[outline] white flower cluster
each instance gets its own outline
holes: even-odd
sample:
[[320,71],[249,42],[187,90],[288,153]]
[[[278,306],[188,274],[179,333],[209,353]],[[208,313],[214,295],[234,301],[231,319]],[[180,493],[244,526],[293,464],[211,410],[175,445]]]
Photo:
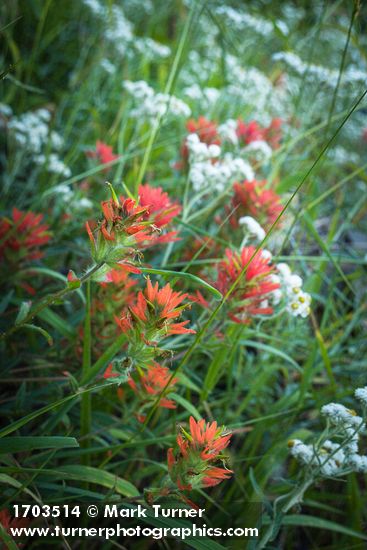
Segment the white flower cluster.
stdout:
[[249,154],[249,156],[259,162],[265,162],[269,160],[273,154],[273,150],[267,142],[263,140],[255,140],[248,144],[244,149],[244,153]]
[[[116,4],[111,6],[105,5],[98,0],[83,0],[85,6],[89,8],[93,15],[103,21],[105,26],[104,37],[115,50],[121,55],[131,56],[134,50],[152,59],[166,58],[172,53],[168,46],[161,44],[150,38],[141,38],[134,35],[134,26],[125,15],[123,9]],[[139,9],[141,9],[143,3],[139,4]]]
[[12,110],[10,106],[6,104],[2,103],[0,103],[0,115],[4,115],[3,116],[8,118],[11,117],[12,113]]
[[124,81],[123,85],[126,91],[130,94],[137,105],[130,113],[133,118],[152,119],[166,115],[170,115],[176,117],[189,117],[191,113],[189,106],[184,102],[176,97],[165,93],[157,93],[144,81]]
[[232,183],[238,178],[250,180],[254,178],[254,173],[251,167],[247,162],[240,158],[233,157],[232,153],[226,153],[223,158],[219,158],[221,154],[221,148],[216,144],[208,145],[201,142],[197,134],[192,133],[187,137],[186,142],[189,152],[189,162],[190,166],[189,173],[189,178],[195,191],[200,191],[204,188],[221,192],[225,190],[228,185]]
[[51,117],[50,111],[42,108],[35,111],[25,113],[17,117],[11,118],[7,125],[11,136],[17,145],[27,152],[32,154],[32,158],[35,163],[43,166],[50,172],[65,177],[70,177],[71,173],[70,169],[59,157],[55,151],[59,151],[63,144],[63,139],[57,132],[49,130],[49,124]]
[[[329,68],[319,65],[306,63],[295,53],[286,51],[288,52],[277,52],[271,57],[276,61],[282,61],[290,67],[297,73],[300,75],[308,74],[309,78],[317,79],[321,82],[331,87],[335,87],[339,78],[339,70]],[[345,70],[343,74],[343,82],[350,83],[366,83],[366,73],[352,66]]]
[[[300,462],[306,465],[318,468],[321,476],[333,476],[342,475],[351,471],[367,473],[367,456],[359,455],[359,443],[360,433],[366,431],[366,425],[364,419],[356,414],[354,410],[348,409],[343,405],[336,403],[330,403],[322,407],[321,412],[328,420],[335,430],[335,434],[341,441],[337,443],[327,440],[325,441],[317,448],[312,445],[307,445],[299,440],[290,440],[289,445],[291,454]],[[363,388],[358,388],[355,392],[355,397],[367,406],[367,387]]]
[[[265,238],[266,232],[256,220],[250,216],[244,216],[239,219],[239,225],[244,226],[251,237],[254,237],[257,241],[261,241]],[[270,254],[270,258],[265,255],[266,259],[271,259],[271,253],[267,251],[262,251],[263,253],[266,252]]]
[[202,87],[195,83],[189,86],[188,86],[183,89],[183,94],[191,100],[202,102],[207,107],[212,107],[218,100],[221,94],[217,88],[209,87]]
[[229,6],[220,6],[214,12],[221,17],[228,19],[229,24],[240,30],[248,28],[261,35],[267,37],[273,32],[274,28],[272,23],[263,18],[253,16],[247,13],[236,10]]
[[335,403],[330,403],[322,407],[321,412],[334,426],[348,427],[360,429],[365,429],[365,425],[363,419],[355,413],[355,411],[346,408],[344,405]]
[[282,289],[273,290],[273,297],[274,303],[278,303],[283,295],[286,300],[286,309],[291,315],[296,317],[299,316],[304,318],[308,316],[310,312],[311,296],[302,290],[303,281],[299,275],[292,273],[290,267],[285,263],[276,264],[277,274],[272,275],[273,282],[281,284]]
[[291,455],[302,464],[313,466],[320,469],[320,474],[323,476],[335,476],[340,472],[341,468],[345,461],[345,455],[340,445],[334,443],[329,440],[324,441],[324,442],[320,448],[316,449],[311,445],[304,444],[301,440],[296,439],[289,442]]
[[233,119],[229,119],[226,121],[218,127],[218,133],[223,141],[226,141],[234,145],[238,145],[237,126],[237,121]]

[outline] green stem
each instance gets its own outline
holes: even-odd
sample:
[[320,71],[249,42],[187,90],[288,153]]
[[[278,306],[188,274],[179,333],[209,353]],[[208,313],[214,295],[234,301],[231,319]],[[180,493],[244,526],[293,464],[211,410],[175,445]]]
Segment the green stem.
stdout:
[[[86,289],[86,311],[84,327],[83,342],[83,356],[82,373],[85,377],[91,366],[91,295],[90,280],[88,279]],[[90,393],[82,394],[81,403],[81,412],[80,419],[82,442],[82,447],[88,447],[90,442],[88,438],[91,432],[91,397]],[[89,465],[90,460],[90,456],[87,454],[83,456],[83,461],[85,465]]]
[[[39,304],[29,311],[29,312],[22,321],[15,325],[7,331],[0,335],[0,340],[3,340],[15,332],[28,323],[41,312],[49,306],[56,302],[60,300],[66,295],[75,290],[75,288],[69,288],[67,285],[66,287],[55,293],[49,295],[42,299]],[[89,280],[91,276],[103,266],[105,262],[102,262],[95,265],[87,272],[80,278],[80,283],[82,284]]]
[[288,496],[286,503],[277,511],[276,516],[268,527],[266,531],[262,537],[257,548],[260,550],[266,547],[267,544],[273,540],[277,535],[281,526],[281,522],[277,520],[281,515],[285,515],[291,508],[297,504],[302,502],[303,498],[305,492],[308,488],[313,483],[314,479],[312,478],[308,478],[299,486],[294,489]]

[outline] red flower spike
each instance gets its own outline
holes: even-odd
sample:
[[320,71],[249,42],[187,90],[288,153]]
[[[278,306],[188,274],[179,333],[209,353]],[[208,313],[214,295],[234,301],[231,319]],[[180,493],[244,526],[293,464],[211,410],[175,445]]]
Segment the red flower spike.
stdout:
[[180,491],[185,491],[213,486],[230,477],[233,472],[231,470],[220,468],[215,465],[219,460],[223,463],[225,458],[221,453],[228,445],[231,438],[231,434],[227,433],[223,427],[218,427],[217,422],[206,423],[204,419],[197,421],[191,416],[189,422],[190,431],[189,433],[182,429],[182,433],[177,436],[177,449],[176,454],[172,448],[168,450],[167,457],[169,474],[171,478],[176,484]]
[[97,140],[96,147],[95,151],[87,151],[87,156],[91,158],[96,158],[102,164],[107,164],[119,158],[119,156],[113,153],[113,148],[105,143],[101,141]]
[[171,322],[181,315],[182,311],[190,305],[181,305],[188,295],[173,291],[169,284],[160,289],[157,281],[153,286],[149,277],[147,278],[147,286],[144,292],[140,291],[138,292],[136,303],[123,311],[117,322],[121,329],[125,332],[130,330],[136,328],[146,341],[157,340],[161,339],[171,334],[180,334],[195,333],[194,330],[185,327],[190,321]]
[[178,203],[171,202],[169,195],[163,191],[162,187],[152,187],[148,184],[139,186],[138,193],[140,205],[147,208],[149,212],[145,214],[144,219],[149,219],[153,224],[159,228],[162,228],[171,223],[174,218],[179,215],[182,209]]
[[270,261],[262,256],[262,250],[260,250],[254,255],[256,249],[252,246],[242,248],[240,254],[227,248],[225,259],[220,262],[217,268],[217,280],[214,284],[224,296],[239,278],[242,272],[244,272],[238,286],[229,298],[228,302],[231,309],[229,315],[232,320],[238,323],[250,323],[252,315],[269,315],[273,313],[273,309],[267,302],[265,306],[263,302],[270,298],[273,291],[279,288],[279,283],[273,283],[271,276],[274,272],[274,267],[268,263]]
[[[156,397],[166,388],[171,376],[169,369],[158,364],[155,362],[151,365],[149,365],[144,373],[138,375],[135,379],[130,376],[128,383],[134,392],[140,397],[141,401],[145,404],[150,401],[155,401]],[[173,409],[177,408],[175,402],[164,397],[159,401],[159,406],[163,408]],[[177,378],[173,378],[168,386],[169,390],[172,390],[174,385],[177,381]]]
[[3,217],[0,221],[0,259],[5,259],[11,262],[18,262],[26,260],[34,260],[42,258],[44,254],[39,248],[48,243],[51,237],[48,224],[41,224],[43,218],[42,214],[36,214],[32,212],[23,212],[14,207],[12,211],[12,218]]
[[283,209],[279,196],[271,189],[266,189],[266,180],[259,181],[257,180],[245,180],[243,181],[234,183],[233,188],[234,194],[231,207],[226,208],[227,212],[234,211],[230,218],[230,222],[233,227],[237,228],[239,218],[248,215],[253,217],[263,226],[265,230],[273,224]]

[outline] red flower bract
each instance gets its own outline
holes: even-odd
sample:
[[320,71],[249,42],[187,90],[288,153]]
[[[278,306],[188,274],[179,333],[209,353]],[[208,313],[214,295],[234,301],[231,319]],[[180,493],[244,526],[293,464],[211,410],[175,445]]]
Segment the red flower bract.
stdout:
[[226,257],[219,264],[217,268],[217,280],[215,285],[224,296],[230,290],[232,286],[240,277],[243,271],[242,277],[239,281],[237,286],[229,298],[227,302],[230,308],[229,317],[236,322],[241,323],[248,323],[253,315],[271,315],[273,312],[273,307],[267,302],[273,291],[279,288],[279,283],[274,283],[271,276],[274,271],[274,267],[268,264],[269,260],[262,256],[262,251],[260,250],[254,255],[256,249],[252,246],[242,248],[241,254],[230,249],[226,249]]
[[178,452],[175,453],[173,448],[168,449],[167,458],[169,471],[171,478],[177,485],[181,491],[213,486],[230,477],[233,472],[231,470],[220,468],[215,465],[218,460],[224,461],[225,457],[222,453],[229,443],[231,438],[231,434],[227,432],[224,427],[218,427],[217,422],[206,423],[204,419],[197,421],[192,417],[190,417],[189,424],[190,428],[190,432],[186,432],[183,428],[182,433],[177,436],[177,448]]
[[190,306],[188,304],[181,305],[188,295],[173,291],[169,284],[159,289],[157,281],[153,287],[149,277],[147,278],[147,286],[144,292],[139,291],[135,304],[124,310],[120,318],[116,319],[117,323],[124,332],[136,328],[141,331],[142,337],[148,341],[152,341],[173,334],[177,334],[194,333],[195,331],[185,327],[189,322],[189,320],[180,322],[171,322],[180,316],[183,310]]
[[148,184],[140,185],[138,191],[140,205],[147,208],[149,212],[145,214],[145,219],[149,218],[151,222],[158,227],[161,228],[165,226],[171,222],[175,216],[179,215],[181,211],[181,206],[177,203],[172,202],[168,194],[163,191],[162,187],[153,187]]
[[247,145],[254,141],[263,140],[264,138],[264,131],[262,127],[255,121],[251,121],[248,123],[246,123],[240,119],[237,122],[237,128],[236,132],[238,137],[240,141]]
[[89,151],[85,154],[92,158],[97,158],[101,164],[106,164],[115,160],[119,157],[113,153],[112,147],[101,141],[97,140],[96,145],[96,151]]
[[0,221],[0,259],[4,258],[10,261],[33,260],[41,258],[43,254],[39,247],[46,245],[51,237],[48,224],[42,224],[43,215],[30,212],[24,212],[13,207],[12,214],[12,218],[3,217]]
[[[133,390],[143,401],[150,401],[155,399],[166,387],[171,377],[171,373],[169,369],[154,362],[153,364],[148,366],[146,370],[143,371],[134,377],[130,376],[128,383]],[[173,409],[177,407],[173,400],[162,397],[159,402],[159,406],[163,408]],[[173,378],[169,384],[169,388],[173,389],[174,384],[177,382],[177,378]]]
[[253,120],[246,123],[240,119],[237,122],[237,128],[236,132],[240,142],[246,145],[258,140],[265,141],[273,148],[275,149],[279,147],[282,136],[281,128],[282,124],[282,120],[279,118],[274,118],[268,127],[263,127],[257,122]]
[[244,180],[233,184],[234,195],[232,199],[232,208],[227,207],[227,211],[235,210],[233,214],[230,218],[230,222],[233,227],[237,227],[239,218],[246,215],[252,216],[266,229],[270,227],[274,222],[282,211],[283,207],[280,201],[280,197],[271,189],[266,188],[266,180],[259,181],[257,180]]

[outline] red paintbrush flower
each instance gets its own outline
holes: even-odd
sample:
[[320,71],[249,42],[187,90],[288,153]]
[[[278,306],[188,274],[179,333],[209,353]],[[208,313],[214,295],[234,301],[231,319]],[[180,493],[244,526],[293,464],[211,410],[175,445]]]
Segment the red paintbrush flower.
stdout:
[[271,147],[275,149],[279,147],[282,136],[281,127],[283,121],[279,118],[274,118],[268,127],[263,127],[257,122],[253,120],[246,123],[240,119],[237,122],[237,127],[236,132],[240,143],[247,145],[255,141],[266,141]]
[[227,301],[230,309],[229,317],[234,321],[240,323],[249,323],[253,315],[272,315],[273,309],[268,300],[272,298],[272,292],[280,287],[279,283],[273,282],[272,274],[274,273],[274,267],[269,264],[269,260],[262,255],[262,250],[259,250],[252,259],[256,249],[252,246],[242,248],[240,254],[227,248],[225,259],[220,262],[217,268],[217,280],[214,284],[223,295],[227,293],[235,282],[240,278],[238,285]]
[[97,263],[102,262],[115,264],[124,259],[129,255],[136,253],[136,248],[146,242],[152,239],[152,234],[158,229],[150,221],[146,219],[149,208],[137,205],[133,199],[121,197],[118,199],[111,185],[112,199],[105,201],[101,203],[103,218],[97,223],[87,222],[86,227],[91,243],[92,255]]
[[169,284],[159,289],[157,281],[153,287],[148,276],[147,282],[147,286],[144,292],[139,291],[135,305],[131,306],[123,311],[122,315],[115,319],[122,331],[127,332],[136,329],[140,333],[142,338],[147,342],[153,342],[172,334],[196,333],[194,330],[186,328],[190,320],[179,322],[173,322],[173,320],[178,318],[184,309],[190,307],[189,304],[182,305],[182,302],[186,299],[188,295],[173,291]]
[[205,143],[208,145],[213,144],[220,145],[221,141],[218,131],[217,124],[207,119],[203,116],[199,116],[198,120],[191,119],[186,123],[186,127],[189,132],[198,134],[200,141]]
[[238,219],[244,216],[249,215],[255,218],[266,231],[274,222],[282,211],[283,207],[280,201],[280,197],[271,189],[266,189],[266,180],[258,181],[259,180],[245,181],[233,183],[234,194],[231,207],[226,208],[227,212],[234,211],[230,218],[230,222],[233,227],[238,227]]
[[255,121],[251,121],[247,123],[240,119],[237,122],[237,128],[236,132],[240,142],[241,142],[245,145],[247,145],[254,141],[264,140],[264,129]]
[[181,428],[182,433],[177,436],[177,450],[170,448],[167,453],[168,467],[171,479],[175,482],[180,490],[189,490],[212,486],[216,485],[224,479],[228,479],[233,472],[227,469],[219,468],[215,465],[219,460],[224,461],[226,457],[222,453],[229,443],[232,435],[223,427],[218,427],[217,422],[205,423],[204,419],[197,421],[191,416],[189,422],[190,428],[190,433]]
[[[130,376],[128,380],[129,385],[142,401],[143,408],[150,405],[156,398],[166,387],[171,377],[171,373],[169,369],[154,362],[143,371],[139,372],[134,376]],[[172,400],[165,397],[162,397],[159,402],[159,406],[163,408],[173,409],[176,408],[176,403]],[[174,389],[174,384],[177,382],[177,378],[173,378],[168,386],[170,391]]]
[[281,128],[282,124],[282,119],[278,118],[273,118],[269,126],[264,130],[264,138],[270,146],[274,149],[279,148],[282,137],[282,132]]
[[50,241],[51,236],[48,224],[42,224],[43,215],[30,212],[23,212],[13,207],[11,218],[4,217],[0,221],[0,259],[5,259],[9,261],[35,260],[40,258],[44,255],[40,248]]
[[145,219],[150,219],[151,223],[154,223],[157,227],[161,228],[171,223],[174,218],[179,215],[182,209],[180,205],[176,202],[172,202],[168,194],[163,191],[162,187],[153,187],[148,184],[139,185],[138,193],[140,205],[147,208],[149,212],[145,214]]
[[119,156],[113,153],[113,148],[101,141],[97,140],[96,145],[96,151],[87,151],[87,156],[91,158],[96,158],[102,164],[107,164],[119,158]]
[[[168,194],[163,191],[162,187],[153,187],[148,184],[140,185],[138,190],[139,202],[142,207],[146,207],[149,211],[144,215],[144,219],[148,220],[149,219],[152,224],[160,230],[170,224],[175,217],[179,215],[182,209],[180,204],[176,202],[172,202]],[[150,246],[154,244],[160,244],[177,240],[176,236],[177,232],[173,231],[167,233],[161,234],[153,237],[148,244]]]

